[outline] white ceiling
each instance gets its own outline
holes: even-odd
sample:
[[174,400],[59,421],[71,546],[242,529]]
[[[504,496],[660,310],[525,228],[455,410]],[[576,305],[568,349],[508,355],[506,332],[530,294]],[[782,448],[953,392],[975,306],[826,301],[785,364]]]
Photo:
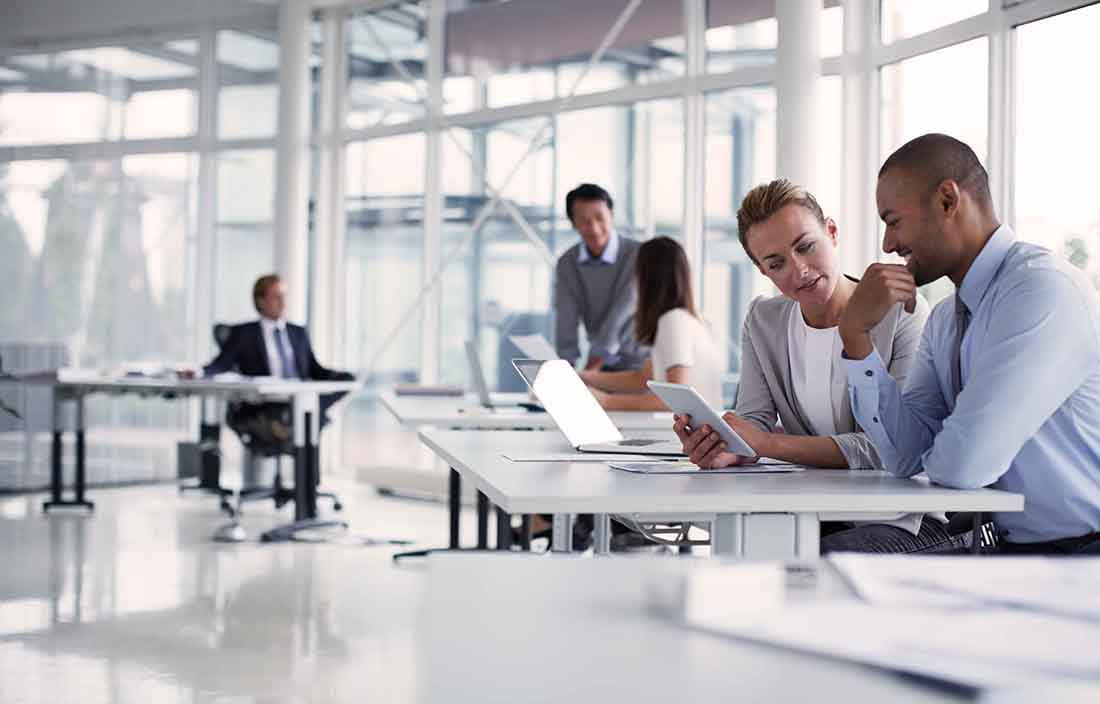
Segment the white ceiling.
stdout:
[[191,30],[210,21],[227,22],[244,19],[268,19],[274,27],[277,0],[0,0],[0,47],[33,47],[38,43],[49,43],[132,34],[169,32],[177,30]]

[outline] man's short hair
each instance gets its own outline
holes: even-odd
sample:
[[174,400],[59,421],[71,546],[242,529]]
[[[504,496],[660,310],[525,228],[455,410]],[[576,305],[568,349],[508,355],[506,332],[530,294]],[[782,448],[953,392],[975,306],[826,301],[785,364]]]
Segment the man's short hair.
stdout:
[[751,227],[766,221],[787,205],[794,204],[804,208],[812,214],[817,222],[824,226],[826,221],[823,210],[814,196],[804,188],[784,178],[780,178],[755,187],[745,196],[737,213],[738,233],[739,239],[745,252],[754,263],[758,263],[747,245],[747,236]]
[[260,311],[260,301],[272,286],[281,281],[279,274],[270,273],[259,277],[254,284],[252,293],[254,306],[259,313]]
[[573,218],[573,207],[575,202],[580,201],[601,201],[605,202],[609,210],[613,210],[613,202],[611,197],[607,191],[597,185],[589,183],[582,183],[566,195],[566,208],[567,216],[571,222]]
[[913,139],[899,148],[885,161],[878,174],[879,179],[889,172],[896,169],[915,176],[924,189],[924,196],[931,195],[944,180],[954,180],[961,190],[968,192],[982,208],[991,208],[992,202],[988,174],[971,148],[965,143],[946,134],[930,133]]

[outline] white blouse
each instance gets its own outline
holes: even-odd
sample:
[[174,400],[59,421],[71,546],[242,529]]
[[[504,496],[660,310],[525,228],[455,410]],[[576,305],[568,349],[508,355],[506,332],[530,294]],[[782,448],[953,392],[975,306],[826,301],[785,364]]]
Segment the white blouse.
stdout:
[[[847,389],[846,370],[842,361],[843,345],[836,327],[821,329],[811,327],[806,323],[800,309],[792,313],[788,333],[789,356],[794,396],[797,404],[806,415],[806,419],[817,436],[827,436],[858,431],[854,417],[844,406]],[[895,520],[873,520],[865,522],[892,525],[915,535],[919,534],[923,513],[904,514]]]
[[719,347],[709,326],[682,307],[664,312],[658,320],[652,355],[653,376],[656,381],[667,381],[667,370],[672,367],[681,366],[687,368],[687,383],[698,391],[712,408],[719,411],[723,408],[722,381],[723,361]]

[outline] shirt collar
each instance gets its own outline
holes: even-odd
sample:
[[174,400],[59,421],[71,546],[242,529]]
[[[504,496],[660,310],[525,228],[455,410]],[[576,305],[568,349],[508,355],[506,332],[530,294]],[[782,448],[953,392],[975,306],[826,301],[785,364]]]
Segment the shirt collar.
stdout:
[[[617,232],[613,230],[610,238],[606,246],[598,259],[601,263],[612,264],[616,262],[620,247],[620,241]],[[586,245],[582,240],[578,255],[578,263],[584,263],[591,261],[592,257]]]
[[996,229],[970,266],[959,288],[959,296],[972,314],[976,310],[994,279],[1010,249],[1015,242],[1016,236],[1012,229],[1006,225],[1001,225]]
[[278,320],[272,320],[262,316],[260,319],[260,323],[264,332],[271,332],[276,329],[278,329],[285,332],[286,328],[286,322],[285,318],[281,318]]

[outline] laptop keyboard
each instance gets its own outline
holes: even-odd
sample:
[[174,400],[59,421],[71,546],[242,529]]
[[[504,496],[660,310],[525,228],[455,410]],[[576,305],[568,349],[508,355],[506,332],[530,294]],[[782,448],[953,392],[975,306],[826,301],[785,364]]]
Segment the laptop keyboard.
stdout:
[[625,439],[616,444],[623,446],[647,446],[661,443],[662,441],[651,439]]

